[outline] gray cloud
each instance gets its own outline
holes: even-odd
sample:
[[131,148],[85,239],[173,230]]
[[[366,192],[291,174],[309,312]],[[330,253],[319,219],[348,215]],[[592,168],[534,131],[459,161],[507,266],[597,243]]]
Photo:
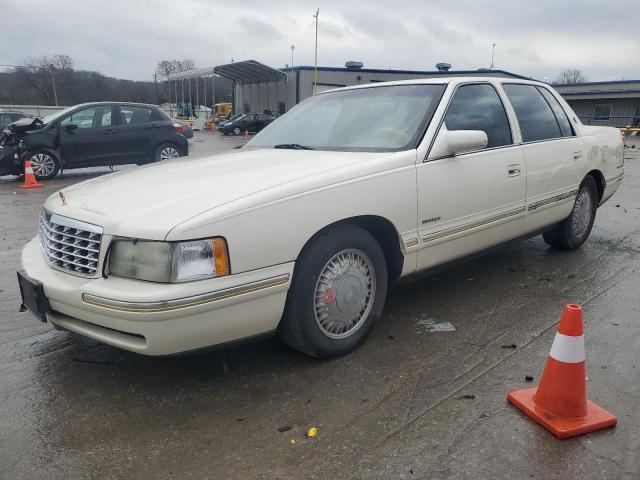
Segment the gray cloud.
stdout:
[[[319,61],[320,65],[339,66],[349,59],[362,60],[366,66],[379,68],[432,69],[436,62],[449,61],[457,69],[472,69],[489,66],[492,42],[496,43],[496,67],[536,78],[553,78],[565,67],[581,68],[590,79],[640,78],[640,36],[634,34],[640,22],[637,0],[619,0],[614,4],[593,0],[539,0],[535,2],[456,0],[405,0],[392,3],[380,0],[320,0]],[[62,53],[72,56],[77,67],[124,78],[149,79],[160,59],[191,57],[200,67],[251,58],[279,68],[290,61],[290,45],[295,44],[295,65],[313,64],[314,29],[313,14],[315,5],[293,0],[231,2],[219,0],[112,0],[105,2],[30,0],[3,0],[3,18],[15,20],[3,22],[3,36],[6,40],[0,43],[0,56],[4,63],[19,64],[26,58]]]

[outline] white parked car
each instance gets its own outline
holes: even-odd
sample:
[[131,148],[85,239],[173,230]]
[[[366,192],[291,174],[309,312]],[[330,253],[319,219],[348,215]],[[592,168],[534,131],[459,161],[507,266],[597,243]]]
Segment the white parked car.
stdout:
[[312,97],[275,121],[239,150],[207,158],[162,162],[99,177],[62,190],[46,199],[38,235],[23,248],[19,279],[24,305],[43,321],[129,351],[158,356],[218,345],[275,331],[292,347],[315,357],[335,357],[358,347],[381,315],[389,282],[518,238],[542,233],[546,242],[556,248],[577,249],[588,238],[598,207],[614,194],[623,176],[623,145],[617,129],[582,125],[565,101],[546,84],[514,79],[461,77],[384,83],[330,91]]

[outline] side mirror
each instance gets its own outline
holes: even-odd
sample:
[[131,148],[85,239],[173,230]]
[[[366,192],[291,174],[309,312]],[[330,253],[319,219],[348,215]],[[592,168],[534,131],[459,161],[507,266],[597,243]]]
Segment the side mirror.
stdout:
[[454,155],[482,149],[486,147],[488,143],[488,138],[485,132],[480,130],[460,130],[450,131],[442,128],[434,144],[430,157],[436,158]]
[[67,124],[63,127],[69,132],[73,130],[78,129],[78,125],[77,124],[69,123],[71,124]]

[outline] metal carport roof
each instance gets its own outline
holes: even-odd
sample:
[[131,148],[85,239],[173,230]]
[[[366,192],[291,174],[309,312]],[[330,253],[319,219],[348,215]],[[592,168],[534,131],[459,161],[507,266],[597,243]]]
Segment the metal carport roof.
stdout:
[[217,66],[186,71],[169,75],[168,80],[172,81],[191,78],[207,76],[214,74],[233,80],[240,84],[249,84],[286,81],[286,74],[282,72],[254,60],[248,60],[246,61],[236,62]]

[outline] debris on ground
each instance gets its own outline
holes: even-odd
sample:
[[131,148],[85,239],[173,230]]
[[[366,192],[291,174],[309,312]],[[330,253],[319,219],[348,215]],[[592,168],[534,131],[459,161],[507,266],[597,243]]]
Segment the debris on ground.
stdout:
[[417,325],[424,327],[426,332],[445,332],[456,331],[455,326],[449,322],[444,322],[438,323],[433,319],[427,318],[418,320]]
[[305,435],[307,439],[308,438],[312,438],[316,436],[318,431],[317,427],[313,426],[310,428],[309,428]]
[[474,399],[477,397],[473,394],[466,394],[456,397],[453,398],[457,400],[466,399]]
[[518,346],[514,343],[509,344],[503,345],[502,344],[501,348],[506,349],[516,349],[517,347]]
[[288,425],[284,425],[286,426],[279,427],[278,430],[280,433],[284,433],[291,430],[292,428],[292,426]]
[[534,377],[530,375],[526,375],[525,378],[525,382],[532,382],[534,379]]

